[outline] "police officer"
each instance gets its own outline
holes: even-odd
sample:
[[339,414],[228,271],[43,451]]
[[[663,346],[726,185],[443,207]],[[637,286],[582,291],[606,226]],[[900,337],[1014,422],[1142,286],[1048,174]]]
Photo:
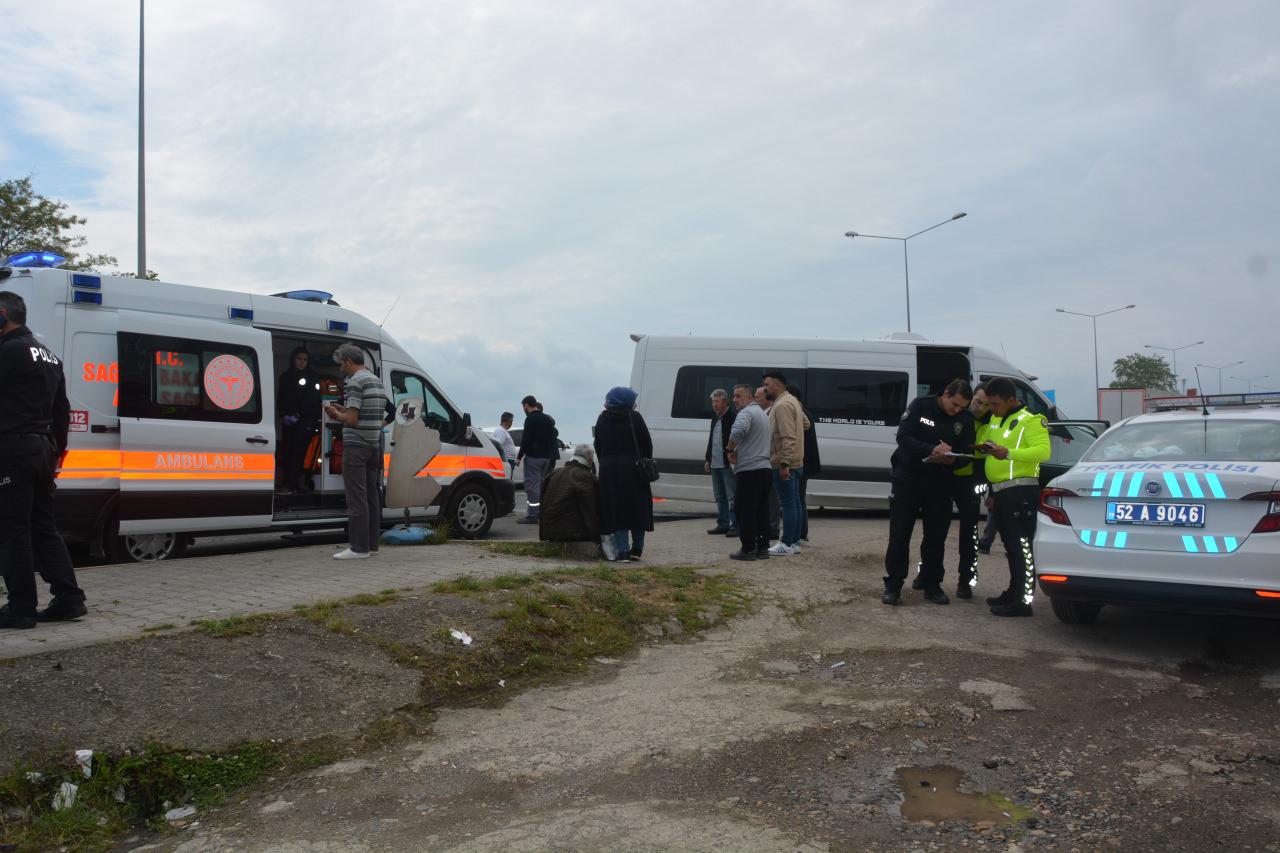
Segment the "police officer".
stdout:
[[[56,526],[54,512],[55,475],[58,460],[66,448],[70,413],[61,361],[26,328],[26,305],[18,294],[0,290],[0,391],[5,403],[0,409],[0,566],[8,593],[8,603],[0,609],[0,628],[33,628],[37,622],[75,619],[85,615],[84,593],[77,585],[69,554]],[[36,568],[50,587],[54,598],[46,609],[37,613]]]
[[1009,564],[1010,580],[1008,588],[998,596],[986,599],[993,615],[1006,617],[1031,616],[1035,578],[1033,541],[1036,525],[1040,490],[1039,467],[1052,453],[1045,417],[1031,413],[1016,396],[1016,388],[1011,380],[998,377],[986,383],[985,393],[991,408],[991,419],[984,434],[986,441],[980,446],[986,456],[984,467],[994,501],[993,510]]
[[901,588],[907,576],[909,548],[916,517],[923,512],[923,530],[921,578],[926,600],[939,604],[949,604],[949,599],[941,588],[945,542],[950,522],[952,495],[952,467],[956,459],[945,454],[965,451],[959,444],[964,425],[960,417],[969,404],[972,394],[968,380],[955,378],[940,395],[916,398],[904,413],[896,435],[898,446],[892,457],[890,520],[890,535],[885,560],[886,573],[882,603],[896,606],[900,601]]

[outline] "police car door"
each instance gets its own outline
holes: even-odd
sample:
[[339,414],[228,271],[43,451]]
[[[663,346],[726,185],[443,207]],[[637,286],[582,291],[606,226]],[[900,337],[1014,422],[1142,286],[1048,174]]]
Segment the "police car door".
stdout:
[[275,406],[270,334],[246,325],[121,310],[118,323],[119,407],[121,458],[120,533],[132,534],[269,527],[274,490]]

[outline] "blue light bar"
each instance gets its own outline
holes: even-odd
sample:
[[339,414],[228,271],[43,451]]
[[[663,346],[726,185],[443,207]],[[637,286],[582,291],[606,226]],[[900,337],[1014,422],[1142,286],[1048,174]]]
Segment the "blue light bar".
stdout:
[[67,263],[67,258],[51,252],[34,251],[15,254],[8,257],[3,265],[11,267],[47,267],[52,268]]
[[328,322],[328,331],[347,332],[349,328],[349,324],[346,321],[330,320]]
[[254,316],[253,309],[229,307],[228,312],[230,320],[245,320],[252,321]]
[[79,291],[74,291],[73,298],[74,304],[86,304],[101,305],[103,296],[101,292]]
[[101,280],[99,276],[79,273],[72,275],[72,286],[77,287],[99,289],[101,288]]
[[275,294],[275,296],[305,301],[310,301],[327,303],[332,300],[333,296],[331,293],[323,291],[310,289],[305,289]]

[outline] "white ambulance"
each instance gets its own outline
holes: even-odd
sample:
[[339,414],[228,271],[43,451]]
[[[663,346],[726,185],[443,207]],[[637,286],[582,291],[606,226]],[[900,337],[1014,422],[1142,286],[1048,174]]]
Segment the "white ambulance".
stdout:
[[[432,509],[418,507],[413,516],[445,518],[454,536],[482,538],[494,520],[514,509],[514,491],[507,468],[493,442],[470,428],[470,421],[394,338],[368,319],[339,306],[328,293],[303,289],[268,296],[63,270],[44,253],[26,253],[0,268],[0,288],[22,295],[28,306],[28,327],[63,360],[72,412],[68,452],[58,475],[57,512],[66,540],[87,544],[92,553],[119,561],[148,561],[178,557],[195,536],[331,528],[345,524],[340,429],[324,416],[306,463],[308,489],[277,488],[279,420],[276,414],[277,377],[286,371],[294,347],[307,347],[323,403],[340,397],[343,380],[330,354],[344,340],[358,344],[393,399],[420,398],[425,425],[440,432],[441,450],[418,473],[442,484]],[[403,519],[403,509],[383,512],[387,524]]]

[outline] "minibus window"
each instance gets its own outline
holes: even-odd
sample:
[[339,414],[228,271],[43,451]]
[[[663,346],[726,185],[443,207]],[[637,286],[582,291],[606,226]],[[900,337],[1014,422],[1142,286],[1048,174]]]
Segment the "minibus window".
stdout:
[[820,368],[809,367],[807,371],[808,381],[808,395],[805,402],[813,417],[820,423],[862,426],[885,426],[896,424],[907,404],[909,376],[906,372]]

